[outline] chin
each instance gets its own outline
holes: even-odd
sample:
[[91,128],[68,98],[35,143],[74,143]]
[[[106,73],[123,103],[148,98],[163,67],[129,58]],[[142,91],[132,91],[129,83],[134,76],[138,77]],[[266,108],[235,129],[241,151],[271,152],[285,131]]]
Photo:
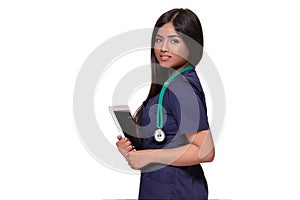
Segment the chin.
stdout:
[[171,68],[174,67],[170,65],[165,63],[159,63],[161,67],[166,68]]

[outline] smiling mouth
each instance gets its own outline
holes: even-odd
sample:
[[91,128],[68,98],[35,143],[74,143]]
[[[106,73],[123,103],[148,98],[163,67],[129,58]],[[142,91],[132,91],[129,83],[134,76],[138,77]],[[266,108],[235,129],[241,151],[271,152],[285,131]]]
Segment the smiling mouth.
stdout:
[[161,60],[163,61],[167,61],[171,58],[173,58],[171,56],[167,55],[160,55]]

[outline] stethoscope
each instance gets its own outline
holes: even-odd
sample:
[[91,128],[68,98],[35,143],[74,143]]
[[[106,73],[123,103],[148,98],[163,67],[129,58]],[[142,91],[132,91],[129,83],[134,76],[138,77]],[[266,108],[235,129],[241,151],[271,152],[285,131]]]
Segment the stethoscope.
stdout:
[[156,128],[157,128],[154,133],[154,137],[157,142],[163,142],[165,139],[165,134],[163,130],[163,121],[164,123],[163,116],[163,112],[162,105],[165,92],[172,80],[178,76],[179,75],[186,71],[195,69],[195,67],[193,66],[188,66],[176,72],[171,76],[167,79],[163,85],[162,89],[161,89],[158,101],[157,111],[156,120]]

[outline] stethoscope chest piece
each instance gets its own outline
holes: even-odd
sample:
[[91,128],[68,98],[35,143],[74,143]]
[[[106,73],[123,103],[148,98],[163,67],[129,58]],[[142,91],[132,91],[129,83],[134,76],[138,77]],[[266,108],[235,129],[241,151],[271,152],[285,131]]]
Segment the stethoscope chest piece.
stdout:
[[161,129],[157,129],[154,133],[154,137],[157,142],[163,142],[165,139],[165,134],[163,130]]

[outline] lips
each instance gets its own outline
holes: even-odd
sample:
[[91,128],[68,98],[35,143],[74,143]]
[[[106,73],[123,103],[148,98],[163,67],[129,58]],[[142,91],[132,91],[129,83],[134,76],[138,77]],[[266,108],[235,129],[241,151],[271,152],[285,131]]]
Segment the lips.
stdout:
[[163,54],[165,55],[160,55],[160,59],[163,61],[167,61],[171,58],[173,57],[168,55]]

